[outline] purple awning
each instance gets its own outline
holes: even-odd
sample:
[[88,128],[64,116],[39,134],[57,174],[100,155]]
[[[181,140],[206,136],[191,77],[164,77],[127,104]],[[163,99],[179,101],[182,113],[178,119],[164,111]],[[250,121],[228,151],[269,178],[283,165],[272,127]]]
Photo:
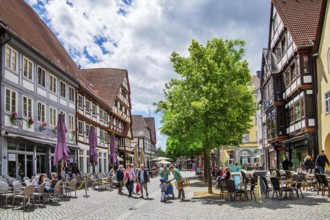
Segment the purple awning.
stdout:
[[111,164],[116,164],[117,162],[116,148],[116,144],[115,135],[113,134],[111,134],[110,139],[110,144],[109,159]]
[[98,162],[97,145],[97,137],[95,128],[93,126],[90,128],[89,135],[89,144],[90,148],[89,152],[90,162],[91,165],[96,165]]
[[53,163],[56,164],[62,159],[64,164],[68,159],[69,155],[69,151],[70,152],[66,143],[66,136],[67,130],[65,124],[65,115],[63,114],[59,114],[58,118],[57,129],[56,127],[57,133],[57,145],[56,143],[54,158]]

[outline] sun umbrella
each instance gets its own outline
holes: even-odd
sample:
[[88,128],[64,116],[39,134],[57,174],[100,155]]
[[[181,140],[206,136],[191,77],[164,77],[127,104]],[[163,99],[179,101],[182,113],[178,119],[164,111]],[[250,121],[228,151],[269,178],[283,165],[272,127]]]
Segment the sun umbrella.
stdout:
[[158,157],[151,160],[152,161],[160,161],[164,160],[173,161],[173,159],[165,157]]
[[145,157],[143,149],[141,149],[140,156],[140,165],[143,164],[145,164]]
[[58,119],[57,128],[57,143],[55,149],[55,153],[53,163],[56,164],[62,159],[63,159],[63,165],[67,161],[69,156],[69,152],[70,152],[66,144],[66,136],[67,130],[65,124],[65,118],[64,114],[59,114]]
[[139,160],[138,155],[138,146],[137,144],[134,148],[134,164],[136,168],[138,165]]
[[113,134],[111,134],[110,139],[110,145],[109,158],[111,164],[114,165],[116,164],[118,160],[117,161],[116,148],[116,144],[115,135]]
[[224,165],[230,157],[226,150],[222,150],[224,149],[220,150],[220,162]]
[[95,128],[93,126],[90,128],[89,135],[89,143],[90,149],[89,151],[90,163],[93,167],[93,173],[95,173],[95,164],[96,166],[98,162],[97,145],[97,137]]
[[158,161],[157,164],[162,164],[166,165],[171,164],[171,162],[164,160],[160,161]]

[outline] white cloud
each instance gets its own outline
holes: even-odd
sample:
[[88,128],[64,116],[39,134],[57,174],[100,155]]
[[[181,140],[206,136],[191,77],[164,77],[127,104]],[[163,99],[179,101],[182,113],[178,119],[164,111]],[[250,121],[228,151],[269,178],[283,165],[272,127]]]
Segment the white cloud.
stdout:
[[[95,67],[108,67],[123,68],[128,70],[132,94],[133,112],[147,112],[152,107],[152,103],[160,100],[163,96],[162,92],[164,85],[170,78],[177,77],[169,60],[171,52],[175,51],[182,55],[188,55],[187,49],[193,38],[203,44],[212,38],[241,39],[246,40],[246,56],[252,73],[260,69],[261,55],[262,48],[267,46],[268,27],[270,2],[262,0],[184,0],[180,1],[174,0],[133,0],[131,5],[126,5],[120,0],[113,1],[105,0],[91,0],[87,1],[75,0],[43,0],[45,12],[37,10],[43,18],[47,18],[50,22],[49,24],[64,44],[65,48],[71,53],[75,61],[84,68]],[[84,54],[85,51],[98,62],[92,64]],[[25,0],[31,5],[37,4],[37,0]],[[118,13],[119,9],[125,11],[125,15]],[[107,54],[103,54],[104,50],[112,52]],[[160,140],[164,146],[166,141]]]

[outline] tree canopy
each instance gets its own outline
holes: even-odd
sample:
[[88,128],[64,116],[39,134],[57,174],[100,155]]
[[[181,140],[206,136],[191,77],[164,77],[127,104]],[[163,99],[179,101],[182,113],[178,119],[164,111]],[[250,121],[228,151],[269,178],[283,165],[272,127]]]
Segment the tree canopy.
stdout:
[[238,40],[232,40],[214,39],[207,42],[205,47],[193,39],[189,49],[189,57],[182,57],[174,51],[171,56],[171,60],[175,71],[180,75],[180,79],[172,79],[165,85],[164,96],[164,100],[157,103],[157,110],[163,113],[161,132],[168,136],[167,145],[167,152],[178,155],[180,154],[185,155],[190,152],[203,152],[205,164],[205,173],[209,181],[209,193],[212,185],[208,169],[210,169],[209,154],[211,150],[223,146],[228,146],[237,145],[241,142],[243,134],[247,133],[251,125],[251,117],[254,113],[256,109],[252,90],[248,87],[251,83],[251,76],[248,67],[247,61],[242,59],[244,55],[244,41]]

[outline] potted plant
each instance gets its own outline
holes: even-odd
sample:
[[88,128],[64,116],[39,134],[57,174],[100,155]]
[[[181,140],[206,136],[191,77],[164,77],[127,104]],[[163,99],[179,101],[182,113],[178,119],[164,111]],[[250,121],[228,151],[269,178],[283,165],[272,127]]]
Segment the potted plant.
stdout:
[[33,121],[32,117],[29,117],[28,121],[27,119],[27,124],[28,128],[32,127],[30,126],[34,124],[34,119]]
[[17,113],[16,112],[12,112],[10,116],[11,127],[12,126],[14,125],[14,122],[17,116]]
[[44,128],[48,125],[47,124],[46,122],[41,122],[39,128],[40,133],[41,132],[45,130],[47,128]]

